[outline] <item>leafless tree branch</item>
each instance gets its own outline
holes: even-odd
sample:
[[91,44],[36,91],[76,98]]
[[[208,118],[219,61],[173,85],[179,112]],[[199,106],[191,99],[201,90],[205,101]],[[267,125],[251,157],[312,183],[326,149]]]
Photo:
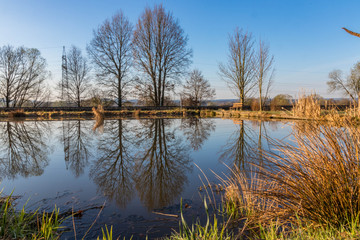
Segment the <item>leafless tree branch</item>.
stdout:
[[166,102],[166,95],[178,82],[181,76],[185,73],[187,68],[191,62],[192,50],[187,48],[188,39],[183,30],[180,26],[178,21],[161,6],[156,6],[152,9],[146,8],[144,12],[139,19],[134,32],[133,41],[133,54],[135,67],[145,75],[141,82],[146,86],[137,86],[137,88],[146,89],[147,97],[153,106],[164,106]]

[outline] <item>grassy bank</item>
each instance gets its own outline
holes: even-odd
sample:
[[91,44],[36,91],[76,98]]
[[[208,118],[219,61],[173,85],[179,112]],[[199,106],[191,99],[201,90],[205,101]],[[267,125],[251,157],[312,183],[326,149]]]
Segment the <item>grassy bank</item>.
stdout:
[[78,117],[94,117],[98,119],[101,114],[101,118],[122,117],[132,118],[149,117],[186,117],[190,116],[207,117],[238,118],[274,119],[289,119],[306,120],[329,121],[338,121],[341,119],[352,120],[356,120],[360,119],[360,112],[358,108],[353,106],[348,108],[343,111],[339,111],[336,106],[327,106],[326,110],[321,109],[320,100],[314,95],[305,95],[303,94],[295,101],[290,111],[280,106],[274,109],[283,109],[280,111],[258,111],[255,109],[252,111],[228,110],[218,109],[217,108],[209,109],[200,108],[196,109],[167,107],[170,109],[159,110],[154,107],[141,107],[137,108],[133,107],[123,110],[110,109],[105,109],[100,105],[96,108],[92,108],[92,111],[89,107],[79,108],[59,108],[63,110],[51,108],[53,111],[36,110],[32,111],[24,111],[24,109],[14,109],[11,111],[0,111],[0,118],[17,119],[31,119],[46,120]]
[[[319,116],[309,115],[311,116],[295,115],[290,111],[246,111],[224,110],[199,110],[183,109],[177,108],[179,109],[165,110],[132,110],[110,111],[104,110],[102,116],[107,119],[123,117],[124,118],[128,118],[165,117],[169,118],[196,117],[216,117],[233,119],[234,118],[259,119],[286,120],[306,120],[329,121],[337,121],[341,118],[344,118],[356,120],[358,119],[357,115],[352,114],[348,112],[342,112],[331,110],[323,110]],[[48,111],[25,112],[21,110],[10,112],[0,112],[0,119],[9,120],[13,119],[22,120],[54,120],[87,118],[97,118],[93,111],[54,111],[46,112]]]
[[34,212],[29,212],[25,210],[26,204],[18,209],[17,210],[14,202],[15,198],[11,196],[5,197],[0,197],[0,239],[5,239],[58,239],[62,228],[61,226],[62,220],[59,216],[59,210],[55,207],[52,213],[36,211]]
[[[216,112],[212,110],[200,110],[184,109],[176,108],[178,109],[164,110],[123,110],[119,111],[115,110],[103,110],[102,116],[106,118],[119,117],[135,118],[148,117],[187,117],[191,116],[206,117],[212,117],[216,116]],[[67,118],[87,118],[96,116],[93,111],[49,111],[51,112],[43,111],[39,111],[29,112],[21,110],[15,110],[17,111],[5,112],[0,112],[0,118],[5,119],[20,119],[27,120],[25,119],[48,120],[55,120]]]
[[328,121],[333,122],[337,122],[345,120],[349,121],[358,121],[360,118],[360,112],[358,107],[349,107],[343,111],[341,111],[335,106],[326,106],[324,110],[321,107],[320,101],[315,94],[308,95],[302,94],[293,104],[291,110],[284,109],[279,107],[280,111],[247,111],[221,110],[216,112],[216,115],[220,117],[231,118],[245,118],[276,119],[305,120]]

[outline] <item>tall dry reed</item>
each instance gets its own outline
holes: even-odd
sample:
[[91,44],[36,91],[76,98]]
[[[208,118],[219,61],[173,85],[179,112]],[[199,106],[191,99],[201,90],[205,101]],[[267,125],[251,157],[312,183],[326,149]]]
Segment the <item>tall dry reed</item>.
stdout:
[[293,112],[294,116],[299,117],[312,118],[316,118],[320,117],[321,110],[320,105],[320,101],[317,99],[315,94],[313,94],[306,96],[305,94],[301,94],[299,98],[295,101],[295,103],[293,107]]
[[283,223],[287,222],[298,223],[299,219],[316,224],[323,224],[334,227],[359,225],[360,203],[360,129],[351,122],[345,120],[341,128],[328,125],[321,126],[315,131],[294,131],[293,136],[294,142],[288,143],[280,141],[271,141],[276,150],[271,153],[266,153],[266,164],[254,166],[257,170],[256,178],[248,178],[242,173],[238,171],[233,172],[233,177],[226,181],[226,190],[227,201],[235,203],[237,210],[243,214],[249,220],[263,224],[278,221]]

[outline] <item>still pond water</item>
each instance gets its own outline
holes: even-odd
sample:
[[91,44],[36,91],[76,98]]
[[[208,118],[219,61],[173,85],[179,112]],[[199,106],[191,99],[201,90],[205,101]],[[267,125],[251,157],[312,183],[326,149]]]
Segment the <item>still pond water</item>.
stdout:
[[[198,190],[205,180],[201,169],[213,184],[220,182],[212,171],[222,176],[229,172],[228,166],[235,164],[245,170],[251,168],[250,162],[259,147],[268,151],[271,146],[266,138],[287,139],[295,123],[289,122],[237,120],[237,121],[212,118],[203,119],[191,118],[189,119],[123,119],[105,120],[104,125],[94,130],[95,120],[34,121],[14,122],[0,122],[0,179],[4,195],[14,191],[13,195],[22,197],[16,202],[20,205],[29,200],[27,207],[31,211],[38,208],[51,211],[55,205],[60,208],[60,213],[82,210],[81,216],[74,217],[78,239],[83,236],[97,216],[101,206],[105,205],[94,226],[87,235],[87,239],[92,239],[101,234],[101,227],[113,225],[113,234],[137,239],[163,237],[180,228],[177,218],[156,214],[161,213],[179,215],[180,199],[189,206],[184,212],[186,218],[189,222],[204,217],[203,200],[204,192]],[[70,218],[63,223],[69,227],[69,232],[63,234],[61,239],[74,239],[74,234]],[[215,194],[218,199],[220,194]]]

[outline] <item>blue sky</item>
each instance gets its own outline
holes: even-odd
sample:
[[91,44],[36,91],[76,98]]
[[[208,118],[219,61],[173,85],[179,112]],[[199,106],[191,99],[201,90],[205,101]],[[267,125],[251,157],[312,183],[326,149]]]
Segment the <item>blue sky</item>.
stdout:
[[150,7],[160,3],[178,19],[182,27],[189,38],[189,45],[193,50],[193,63],[191,67],[200,69],[216,90],[218,98],[234,98],[218,74],[218,63],[226,61],[228,46],[228,35],[237,27],[241,28],[252,33],[255,38],[265,40],[270,46],[270,50],[275,58],[275,76],[271,96],[281,93],[297,96],[301,91],[309,92],[313,91],[325,97],[338,97],[342,95],[328,93],[326,84],[329,72],[335,69],[341,69],[347,74],[352,66],[360,59],[360,39],[347,34],[341,27],[345,27],[360,33],[360,1],[271,0],[232,1],[199,0],[141,1],[79,0],[75,1],[65,0],[13,0],[9,1],[0,0],[0,46],[7,44],[18,46],[34,47],[39,49],[47,61],[49,69],[52,73],[51,84],[61,79],[61,62],[62,46],[69,47],[74,44],[84,50],[92,37],[92,31],[96,28],[105,20],[121,9],[134,25],[146,6]]

